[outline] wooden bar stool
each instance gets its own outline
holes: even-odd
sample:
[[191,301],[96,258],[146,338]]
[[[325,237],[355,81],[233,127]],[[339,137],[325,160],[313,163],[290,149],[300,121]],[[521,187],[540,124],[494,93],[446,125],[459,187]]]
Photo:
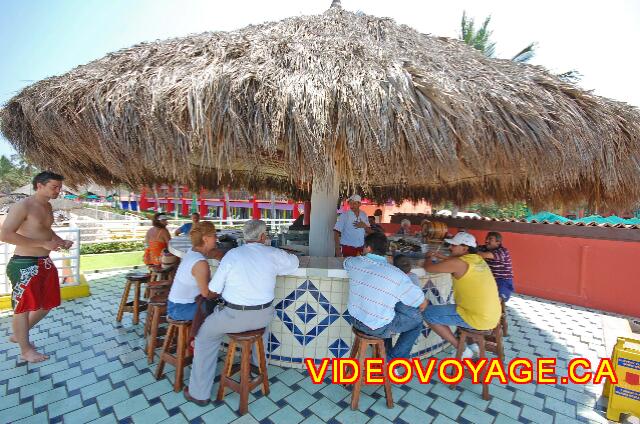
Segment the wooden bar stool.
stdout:
[[[169,324],[163,345],[155,375],[156,379],[160,379],[163,376],[165,363],[169,363],[175,367],[176,371],[174,386],[174,391],[178,392],[182,389],[183,385],[184,368],[192,363],[192,359],[188,345],[191,321],[183,321],[173,320],[167,316],[166,320]],[[175,347],[175,353],[171,353],[172,347]]]
[[500,298],[501,306],[501,315],[500,324],[502,327],[502,334],[504,337],[508,336],[508,329],[507,314],[505,300],[502,298]]
[[[479,358],[487,358],[487,352],[491,352],[497,355],[500,360],[504,363],[504,350],[502,336],[502,326],[500,322],[494,330],[480,330],[458,327],[459,335],[459,341],[456,353],[456,358],[460,360],[467,345],[469,339],[478,344],[479,348]],[[489,385],[483,383],[482,396],[483,400],[490,400]],[[486,367],[481,380],[483,380],[487,369]],[[451,384],[450,389],[453,389],[455,386]]]
[[[381,358],[386,362],[386,350],[384,344],[384,339],[371,336],[353,328],[354,339],[350,357],[358,360],[360,371],[360,377],[355,383],[353,387],[351,405],[351,410],[357,410],[359,402],[364,375],[366,352],[368,347],[372,346],[372,354],[374,358]],[[390,381],[387,374],[387,367],[383,365],[383,371],[384,387],[386,398],[386,404],[388,408],[393,408],[393,400]]]
[[160,303],[164,302],[166,307],[166,303],[172,283],[171,281],[163,280],[161,281],[150,281],[147,285],[147,290],[149,293],[149,299],[154,299],[154,302],[149,301],[147,311],[147,315],[145,323],[144,333],[145,337],[148,336],[151,328],[151,318],[153,314],[153,308],[155,307],[155,303]]
[[[164,269],[159,265],[150,265],[148,266],[150,273],[149,283],[161,281],[167,281],[172,284],[177,268],[177,264]],[[151,286],[149,284],[145,290],[144,297],[148,298],[154,295],[150,291]]]
[[[228,333],[229,341],[226,358],[223,369],[220,375],[219,389],[217,395],[217,400],[222,401],[225,394],[225,387],[229,387],[232,390],[240,394],[239,411],[240,415],[245,415],[248,411],[248,398],[249,392],[262,383],[262,392],[265,396],[269,394],[269,385],[264,346],[262,339],[265,329],[261,329],[238,333]],[[251,354],[254,343],[256,346],[256,352],[259,359],[258,376],[253,379],[250,378],[251,364]],[[233,364],[235,351],[237,347],[241,347],[241,357],[240,364]],[[240,371],[240,383],[231,380],[231,376]]]
[[[133,273],[126,275],[125,286],[117,314],[116,319],[117,322],[121,322],[122,318],[124,312],[133,312],[133,324],[138,324],[139,320],[139,312],[146,310],[147,306],[146,302],[140,299],[141,289],[142,284],[148,283],[149,278],[149,274]],[[132,285],[134,285],[134,295],[132,301],[128,301],[129,293]]]
[[151,364],[154,358],[156,347],[164,340],[159,333],[160,325],[167,322],[167,296],[159,296],[155,297],[153,296],[149,299],[147,315],[148,330],[147,347],[146,346],[148,363]]

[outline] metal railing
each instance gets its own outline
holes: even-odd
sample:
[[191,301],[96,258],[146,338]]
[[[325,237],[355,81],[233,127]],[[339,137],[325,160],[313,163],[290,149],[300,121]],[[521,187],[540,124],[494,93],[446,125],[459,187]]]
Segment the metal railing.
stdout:
[[[50,252],[50,257],[57,268],[61,286],[71,286],[80,284],[80,230],[77,228],[64,228],[54,227],[53,231],[65,240],[72,240],[75,244],[67,251]],[[0,295],[11,294],[11,284],[6,274],[6,266],[14,252],[16,246],[6,243],[0,242]]]

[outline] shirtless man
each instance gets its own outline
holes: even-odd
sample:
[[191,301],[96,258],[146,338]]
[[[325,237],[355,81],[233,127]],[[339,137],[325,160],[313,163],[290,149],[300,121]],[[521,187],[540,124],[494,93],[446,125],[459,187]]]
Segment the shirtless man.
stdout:
[[63,240],[52,231],[53,217],[52,208],[49,200],[57,198],[62,187],[63,176],[49,172],[41,172],[32,179],[35,194],[14,205],[10,210],[0,231],[0,241],[16,245],[14,255],[7,265],[6,273],[12,284],[13,334],[9,340],[20,345],[22,359],[29,362],[40,362],[46,360],[48,356],[37,351],[29,339],[29,330],[45,316],[51,309],[60,305],[60,289],[57,269],[49,257],[49,252],[70,248],[73,242]]

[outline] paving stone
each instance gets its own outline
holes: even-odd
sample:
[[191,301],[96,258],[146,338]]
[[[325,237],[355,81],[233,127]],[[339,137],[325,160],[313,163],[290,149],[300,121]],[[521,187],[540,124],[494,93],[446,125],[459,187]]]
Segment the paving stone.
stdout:
[[502,413],[512,418],[517,419],[520,413],[520,408],[515,405],[510,404],[498,398],[493,398],[490,402],[488,408],[493,410],[499,413]]
[[521,415],[522,417],[530,420],[535,423],[545,424],[546,423],[553,423],[553,417],[550,415],[539,410],[532,408],[526,404],[522,409]]
[[303,416],[290,406],[288,405],[270,416],[270,420],[275,423],[280,424],[297,424],[304,420],[304,416]]
[[47,412],[41,412],[41,413],[23,418],[16,421],[13,421],[14,424],[40,424],[48,422]]
[[160,397],[162,403],[168,411],[169,410],[181,405],[186,402],[186,401],[182,393],[176,393],[172,391],[167,393],[166,393]]
[[78,394],[69,398],[63,399],[50,404],[47,407],[49,414],[49,419],[51,419],[83,407],[81,398]]
[[461,412],[462,412],[463,408],[445,399],[439,397],[435,400],[431,406],[432,409],[442,414],[443,414],[452,419],[457,419]]
[[259,421],[261,421],[278,410],[280,408],[268,397],[261,397],[249,404],[249,410],[252,416]]
[[311,405],[316,402],[317,399],[302,389],[294,392],[285,398],[286,402],[298,411],[302,411]]
[[78,376],[82,375],[82,370],[77,366],[68,369],[56,372],[51,375],[52,380],[54,385],[60,383],[65,382],[70,379]]
[[114,405],[113,408],[115,414],[118,419],[121,420],[126,417],[130,416],[141,410],[148,408],[149,406],[147,401],[141,393],[140,395],[127,399],[121,402]]
[[[406,422],[411,423],[430,423],[433,419],[433,417],[427,413],[411,405],[407,406],[400,415],[399,418]],[[345,422],[345,424],[349,424],[349,422]]]
[[188,424],[189,422],[181,413],[172,416],[169,418],[160,422],[160,424]]
[[31,384],[20,387],[20,397],[24,398],[48,391],[53,389],[53,385],[51,379],[42,380]]
[[[315,415],[312,414],[303,421],[302,420],[301,424],[325,424],[325,421],[322,420]],[[369,421],[370,424],[373,421]]]
[[109,380],[107,379],[81,388],[80,390],[83,400],[90,399],[113,390],[113,388]]
[[295,369],[290,369],[280,373],[276,378],[281,381],[286,385],[290,386],[296,383],[306,377],[301,372]]
[[336,385],[329,385],[320,391],[321,394],[333,402],[336,403],[342,400],[351,394],[350,392],[340,385],[334,384]]
[[403,398],[404,401],[420,409],[424,410],[430,406],[433,402],[433,398],[429,396],[415,390],[410,390]]
[[210,411],[205,414],[201,417],[204,423],[209,423],[224,424],[229,423],[233,421],[238,417],[233,410],[232,410],[225,404],[221,404],[221,405]]
[[95,403],[85,407],[66,414],[65,414],[63,418],[65,423],[69,423],[78,424],[84,423],[91,422],[100,417],[100,413]]
[[33,415],[34,411],[33,412],[32,402],[26,402],[9,408],[2,411],[2,417],[11,417],[12,420],[19,420],[26,417]]
[[549,409],[563,414],[572,418],[574,418],[576,414],[576,409],[574,405],[568,404],[566,402],[557,400],[557,399],[551,397],[547,397],[545,401],[545,407]]
[[[34,408],[38,408],[49,404],[65,398],[67,397],[67,391],[65,387],[60,387],[52,390],[46,391],[35,395],[33,400],[34,404]],[[4,400],[1,402],[4,403]]]
[[98,396],[96,400],[100,409],[103,410],[125,400],[130,397],[128,392],[125,387],[121,387],[116,389]]
[[460,416],[466,419],[475,424],[488,424],[493,422],[494,418],[493,416],[476,408],[472,406],[466,406],[462,412]]
[[389,420],[394,421],[397,417],[403,410],[403,408],[394,402],[393,408],[388,408],[386,404],[386,398],[383,396],[377,400],[369,409],[373,411],[377,414],[384,417]]
[[93,372],[86,374],[70,379],[65,383],[69,391],[71,391],[93,384],[97,382],[97,378]]
[[133,414],[131,418],[134,423],[157,423],[166,419],[169,418],[169,415],[165,409],[161,404],[157,404],[134,414]]
[[341,412],[341,408],[331,401],[329,399],[323,398],[309,407],[309,411],[310,410],[325,422],[335,416],[340,412]]
[[151,384],[147,385],[142,388],[142,392],[148,400],[150,400],[169,392],[173,390],[173,386],[168,380],[162,379]]
[[214,408],[218,407],[211,403],[204,406],[200,406],[194,403],[190,402],[186,402],[181,404],[179,408],[187,419],[191,421],[195,418],[204,414],[209,411],[213,410]]
[[526,392],[521,391],[517,391],[515,395],[514,400],[515,400],[525,405],[528,405],[536,409],[542,410],[544,403],[544,399],[530,394]]

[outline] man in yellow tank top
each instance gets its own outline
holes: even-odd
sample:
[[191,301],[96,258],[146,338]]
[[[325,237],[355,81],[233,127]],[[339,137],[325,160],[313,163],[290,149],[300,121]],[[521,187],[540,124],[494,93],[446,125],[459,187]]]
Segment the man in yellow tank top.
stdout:
[[[492,272],[482,257],[476,254],[477,243],[474,236],[465,232],[460,232],[451,239],[444,240],[451,245],[451,256],[438,263],[432,263],[432,255],[428,253],[424,265],[426,271],[432,273],[451,273],[453,277],[453,283],[454,305],[428,305],[423,314],[424,319],[432,330],[437,334],[457,348],[458,340],[449,327],[454,326],[483,330],[489,330],[497,327],[501,312],[501,308],[496,284]],[[466,347],[463,357],[470,357],[475,349]]]

